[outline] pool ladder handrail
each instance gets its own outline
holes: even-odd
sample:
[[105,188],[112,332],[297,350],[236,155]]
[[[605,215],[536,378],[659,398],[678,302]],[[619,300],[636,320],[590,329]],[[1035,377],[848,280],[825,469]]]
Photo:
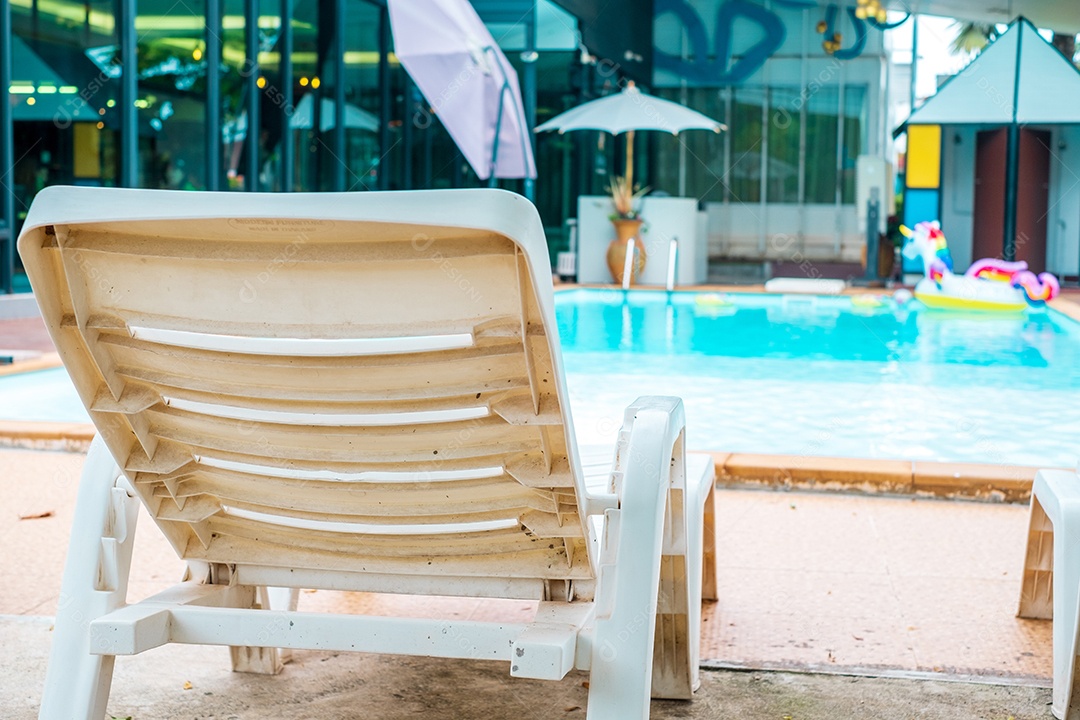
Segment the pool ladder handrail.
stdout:
[[667,293],[674,291],[677,269],[678,251],[679,249],[677,236],[672,236],[669,247],[668,266],[666,286]]
[[635,237],[631,236],[627,241],[622,280],[622,287],[623,291],[628,291],[631,283],[635,248]]

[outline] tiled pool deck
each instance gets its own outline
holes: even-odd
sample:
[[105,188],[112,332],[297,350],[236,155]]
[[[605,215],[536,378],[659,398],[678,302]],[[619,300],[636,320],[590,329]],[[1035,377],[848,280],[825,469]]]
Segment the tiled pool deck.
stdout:
[[[706,606],[702,655],[710,665],[878,673],[918,673],[1045,685],[1050,677],[1050,622],[1015,618],[1028,508],[1014,504],[766,490],[720,489],[716,500],[719,601]],[[0,615],[53,615],[83,455],[76,453],[0,449],[0,541],[7,551],[0,556],[0,573],[19,581],[0,584]],[[463,618],[520,620],[531,612],[532,603],[482,600],[387,596],[321,591],[302,593],[300,609]],[[129,599],[141,599],[177,581],[184,567],[144,513],[137,536]],[[19,518],[49,513],[46,518]]]

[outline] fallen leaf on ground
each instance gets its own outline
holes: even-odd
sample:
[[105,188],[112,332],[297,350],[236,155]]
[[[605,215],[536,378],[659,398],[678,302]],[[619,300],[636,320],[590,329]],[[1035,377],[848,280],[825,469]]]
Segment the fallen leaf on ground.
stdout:
[[189,690],[193,688],[193,686],[191,682],[186,680],[182,687],[183,687],[184,690]]
[[46,510],[35,513],[31,513],[19,514],[18,519],[20,520],[41,519],[50,517],[54,515],[53,510]]

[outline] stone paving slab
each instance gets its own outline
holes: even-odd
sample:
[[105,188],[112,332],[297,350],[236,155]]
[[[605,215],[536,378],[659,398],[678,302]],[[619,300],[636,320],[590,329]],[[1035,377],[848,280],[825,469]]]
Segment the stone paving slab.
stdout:
[[[131,658],[117,659],[109,715],[136,720],[265,720],[275,718],[322,720],[397,720],[420,717],[432,720],[571,720],[585,717],[587,675],[578,672],[557,683],[512,679],[504,663],[311,652],[298,652],[280,675],[272,677],[230,673],[227,651],[223,648],[168,646]],[[697,719],[780,720],[894,719],[945,720],[1050,720],[1050,692],[1047,688],[776,672],[704,671],[702,687],[693,702],[653,701],[652,720]],[[11,720],[33,720],[40,697],[51,625],[48,618],[16,618],[0,617],[0,714]]]

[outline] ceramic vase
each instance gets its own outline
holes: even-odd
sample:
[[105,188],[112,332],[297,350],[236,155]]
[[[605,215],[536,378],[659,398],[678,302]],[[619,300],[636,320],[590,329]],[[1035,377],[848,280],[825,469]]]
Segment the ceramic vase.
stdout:
[[643,223],[642,219],[629,219],[620,218],[611,220],[617,237],[609,244],[606,257],[609,269],[616,283],[621,285],[623,281],[623,275],[626,264],[626,254],[629,242],[632,237],[635,248],[634,258],[631,264],[631,273],[630,284],[634,284],[640,277],[645,265],[646,259],[645,247],[640,237],[640,230]]

